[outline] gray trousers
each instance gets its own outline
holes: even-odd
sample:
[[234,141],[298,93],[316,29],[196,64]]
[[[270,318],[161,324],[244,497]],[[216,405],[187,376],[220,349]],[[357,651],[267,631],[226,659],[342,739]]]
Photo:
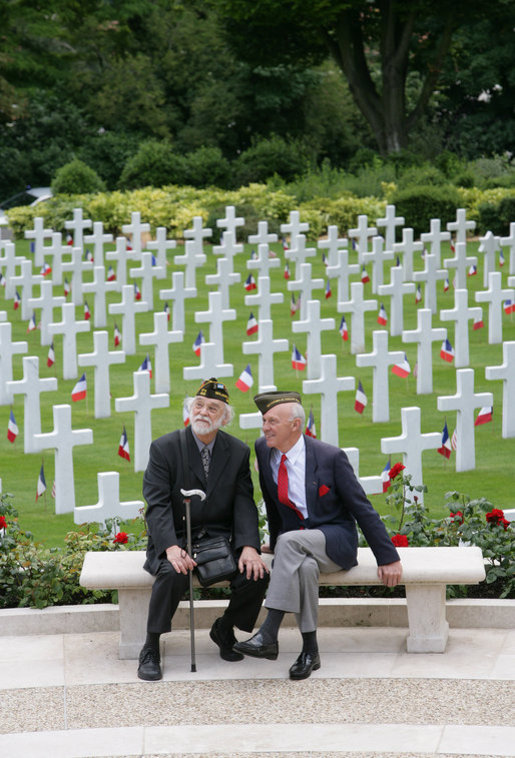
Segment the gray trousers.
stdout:
[[301,633],[316,631],[317,626],[319,590],[319,574],[337,571],[342,569],[327,556],[325,536],[320,529],[288,531],[279,536],[275,546],[273,565],[270,582],[264,607],[295,613]]

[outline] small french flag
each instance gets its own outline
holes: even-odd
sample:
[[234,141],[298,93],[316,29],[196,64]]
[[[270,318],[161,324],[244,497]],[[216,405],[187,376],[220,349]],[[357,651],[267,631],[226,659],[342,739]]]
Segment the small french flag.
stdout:
[[141,292],[137,284],[138,283],[134,283],[134,296],[137,301],[141,300]]
[[292,293],[290,303],[290,315],[292,316],[295,314],[299,307],[300,297],[299,298],[299,302],[296,301],[294,293]]
[[326,284],[325,293],[325,299],[329,299],[332,295],[330,280],[328,279]]
[[295,345],[293,345],[292,356],[291,355],[292,368],[296,370],[305,370],[307,362],[305,357],[299,352]]
[[305,435],[316,439],[317,436],[316,431],[315,423],[312,408],[310,411],[305,431]]
[[482,407],[479,412],[474,422],[474,426],[478,426],[492,421],[493,411],[492,405],[487,407]]
[[122,337],[121,333],[116,323],[115,322],[114,329],[114,346],[116,347],[120,345]]
[[236,382],[236,387],[243,392],[247,392],[252,386],[254,381],[252,375],[250,364],[248,364],[241,374]]
[[451,444],[448,431],[447,423],[445,422],[442,434],[442,438],[441,447],[438,448],[437,451],[439,453],[448,459],[449,459],[452,451]]
[[148,353],[147,354],[140,367],[139,366],[139,371],[148,371],[150,375],[150,378],[152,378],[152,369],[150,357]]
[[51,367],[55,362],[55,356],[54,345],[53,341],[49,347],[49,348],[47,356],[47,367]]
[[284,279],[289,280],[291,276],[290,271],[289,264],[287,263],[286,262],[283,275]]
[[422,298],[421,285],[419,284],[416,289],[415,302],[417,304],[422,301]]
[[42,463],[38,479],[36,493],[36,502],[41,495],[45,492],[47,488],[44,473],[44,466]]
[[120,439],[118,451],[118,455],[128,461],[130,461],[130,457],[129,444],[128,440],[125,426],[124,425],[122,434]]
[[85,398],[87,393],[87,387],[86,376],[84,372],[83,374],[72,390],[72,399],[74,402],[79,401]]
[[107,272],[107,281],[111,282],[116,280],[116,275],[112,265],[110,265]]
[[404,359],[401,363],[393,365],[391,369],[392,373],[402,378],[407,377],[411,372],[411,368],[407,358],[406,354],[404,354]]
[[440,357],[444,360],[448,362],[452,362],[455,356],[453,348],[449,340],[447,338],[443,341],[440,352]]
[[484,327],[484,323],[482,317],[478,317],[474,319],[473,326],[473,330],[477,330],[482,328]]
[[388,491],[391,482],[389,474],[391,467],[391,462],[389,458],[381,474],[383,494]]
[[14,295],[13,306],[14,310],[17,310],[19,307],[21,301],[21,297],[17,290],[16,290]]
[[52,269],[48,263],[44,261],[44,263],[40,271],[40,272],[43,276],[44,277],[48,276],[52,271]]
[[85,320],[89,320],[91,317],[90,309],[88,304],[86,300],[84,306],[84,318]]
[[171,317],[170,310],[168,302],[166,302],[164,306],[163,310],[167,315],[167,320],[169,323]]
[[467,276],[468,275],[469,277],[474,276],[477,274],[477,268],[473,263],[469,268]]
[[504,266],[505,260],[503,250],[502,252],[502,248],[499,252],[499,266],[502,267]]
[[14,414],[11,408],[7,432],[7,439],[13,444],[19,432],[18,427],[15,420]]
[[249,336],[258,332],[259,327],[258,322],[251,311],[247,324],[246,329],[246,334]]
[[339,331],[341,336],[344,341],[348,341],[348,329],[346,321],[344,316],[342,314],[341,323],[340,321]]
[[377,318],[377,323],[383,326],[387,324],[388,319],[386,311],[383,304],[381,303],[380,309]]
[[445,278],[443,286],[443,291],[446,292],[449,290],[450,285],[448,277]]
[[362,269],[361,278],[362,283],[367,283],[371,280],[370,279],[366,270],[365,266],[363,265]]
[[27,332],[34,331],[37,327],[36,320],[36,316],[35,312],[34,312],[30,320],[27,328]]
[[361,381],[360,379],[358,386],[355,399],[354,410],[362,415],[364,409],[366,406],[368,401],[362,385]]
[[202,331],[201,329],[194,343],[193,344],[192,348],[194,352],[197,356],[200,356],[201,352],[201,346],[205,341]]
[[504,303],[503,307],[506,314],[510,314],[514,312],[515,312],[515,304],[513,300],[509,299],[504,302]]
[[63,285],[64,296],[67,297],[70,293],[71,291],[71,287],[66,277],[65,277]]
[[257,289],[257,286],[254,278],[252,274],[249,274],[249,275],[245,281],[244,286],[247,291],[251,291]]

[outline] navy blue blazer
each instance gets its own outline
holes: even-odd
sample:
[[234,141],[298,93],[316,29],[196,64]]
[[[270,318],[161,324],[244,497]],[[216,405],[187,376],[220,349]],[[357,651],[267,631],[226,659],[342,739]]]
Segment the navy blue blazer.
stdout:
[[393,544],[379,515],[370,503],[351,466],[347,456],[341,449],[305,435],[306,457],[305,475],[308,518],[302,521],[291,508],[280,503],[278,499],[277,486],[273,480],[270,460],[272,449],[267,446],[264,437],[258,438],[255,443],[261,489],[266,506],[270,536],[270,546],[273,551],[278,535],[284,532],[302,528],[320,529],[326,537],[326,552],[331,559],[345,570],[357,564],[358,539],[356,521],[360,527],[380,566],[400,560],[398,552]]

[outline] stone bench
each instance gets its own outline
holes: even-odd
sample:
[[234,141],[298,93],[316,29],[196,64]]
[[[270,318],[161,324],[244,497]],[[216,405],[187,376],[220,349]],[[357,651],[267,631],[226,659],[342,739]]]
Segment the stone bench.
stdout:
[[[407,641],[407,651],[411,653],[441,653],[445,651],[449,627],[445,613],[446,584],[477,584],[485,578],[484,560],[479,547],[409,547],[399,549],[403,567],[403,578],[402,583],[405,587],[409,630]],[[142,569],[146,554],[142,551],[101,551],[86,553],[79,583],[90,590],[118,590],[120,622],[120,637],[119,658],[124,659],[137,658],[146,635],[146,622],[149,598],[154,578]],[[365,586],[381,584],[377,576],[377,564],[370,548],[358,548],[358,565],[347,571],[320,575],[320,584],[326,586]],[[263,558],[270,567],[272,556],[264,554]],[[199,586],[195,578],[194,586]]]

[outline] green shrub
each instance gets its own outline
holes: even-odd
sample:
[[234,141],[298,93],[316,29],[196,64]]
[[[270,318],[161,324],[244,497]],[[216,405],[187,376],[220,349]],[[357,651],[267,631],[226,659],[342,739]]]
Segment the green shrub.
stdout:
[[438,168],[428,165],[421,167],[411,167],[404,171],[397,181],[398,187],[401,189],[411,186],[416,187],[422,186],[443,185],[447,183],[446,177]]
[[100,177],[105,181],[108,190],[115,190],[118,186],[122,172],[128,160],[137,152],[139,145],[138,137],[120,132],[111,132],[107,131],[100,134],[91,135],[86,138],[79,151],[78,157],[95,170]]
[[428,230],[432,218],[440,218],[443,227],[449,222],[455,220],[456,210],[460,205],[460,195],[457,189],[451,185],[433,186],[412,186],[400,189],[393,193],[391,201],[396,207],[396,212],[405,218],[406,227],[413,227],[416,236]]
[[184,172],[184,158],[174,153],[171,143],[164,141],[150,140],[141,144],[137,152],[126,162],[120,178],[120,187],[124,189],[134,189],[144,187],[161,187],[168,184],[183,184]]
[[507,236],[511,225],[509,224],[515,220],[515,194],[502,197],[498,202],[493,201],[480,203],[478,208],[479,214],[478,231],[483,234],[490,231],[497,235]]
[[202,147],[197,150],[189,153],[184,157],[183,164],[183,179],[182,183],[196,187],[207,187],[212,186],[224,188],[229,187],[232,172],[230,163],[222,154],[221,150],[216,147]]
[[234,166],[237,184],[244,185],[249,183],[262,182],[276,174],[287,181],[293,180],[297,175],[301,175],[307,167],[308,163],[306,152],[300,143],[291,141],[289,142],[277,136],[259,141],[242,153],[235,162]]
[[58,169],[52,181],[51,188],[54,195],[61,194],[75,194],[99,192],[105,190],[105,185],[103,181],[93,169],[79,159],[75,159]]

